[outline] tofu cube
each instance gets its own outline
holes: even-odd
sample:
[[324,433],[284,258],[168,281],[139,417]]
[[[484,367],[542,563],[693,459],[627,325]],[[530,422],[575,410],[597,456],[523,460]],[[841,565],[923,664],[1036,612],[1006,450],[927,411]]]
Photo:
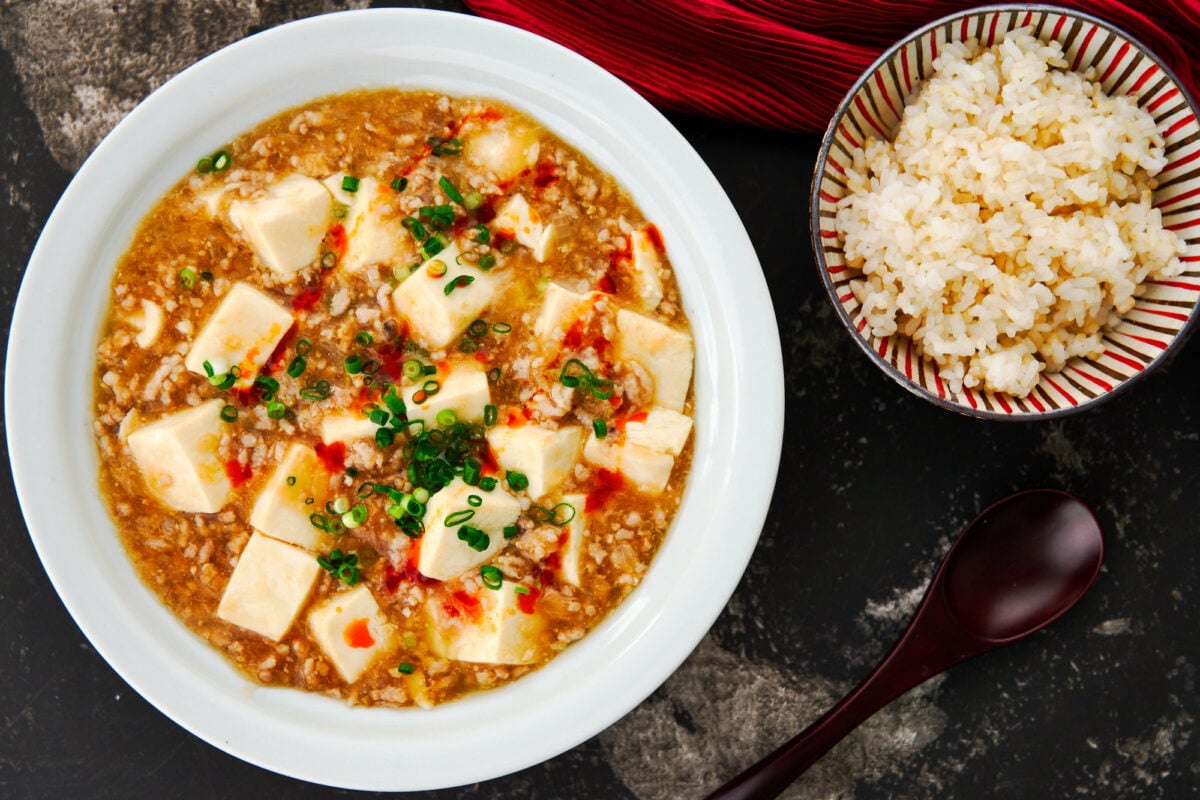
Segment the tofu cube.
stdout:
[[215,513],[224,506],[232,489],[224,464],[217,452],[226,425],[219,417],[225,402],[218,398],[189,409],[164,416],[129,433],[127,443],[151,493],[164,504],[179,511],[198,513]]
[[[503,279],[492,272],[485,272],[473,266],[456,264],[455,260],[462,250],[453,244],[425,262],[396,288],[392,295],[392,303],[397,314],[409,324],[411,335],[418,344],[432,351],[443,349],[457,338],[497,297],[503,285]],[[457,284],[447,295],[447,284],[460,279],[472,279],[468,285]],[[442,266],[446,271],[439,276]]]
[[669,409],[655,407],[649,411],[644,421],[630,421],[625,424],[625,442],[638,445],[653,451],[678,456],[686,444],[692,428],[692,420],[688,416]]
[[669,409],[682,412],[691,380],[694,356],[692,337],[688,334],[626,309],[620,309],[617,314],[618,339],[616,345],[617,359],[621,361],[635,360],[651,375],[655,384],[654,404]]
[[244,548],[218,606],[217,616],[221,619],[278,642],[287,633],[307,599],[321,570],[314,557],[305,551],[258,533],[253,533]]
[[552,282],[546,288],[541,309],[533,327],[533,334],[538,340],[556,343],[560,342],[572,325],[590,311],[600,296],[599,292],[577,293]]
[[530,249],[537,263],[543,262],[553,246],[555,235],[554,225],[545,225],[536,209],[532,208],[521,194],[516,194],[498,210],[494,223],[497,229],[512,236],[518,243]]
[[[310,516],[314,509],[322,509],[329,498],[330,475],[313,449],[304,444],[294,443],[288,447],[283,458],[267,480],[258,496],[249,518],[251,527],[274,538],[315,551],[322,542],[323,533],[311,523]],[[311,497],[312,504],[305,503]]]
[[[484,563],[506,544],[502,529],[516,522],[522,508],[516,497],[498,486],[491,493],[467,484],[460,478],[455,478],[452,482],[430,497],[425,516],[425,532],[421,539],[417,568],[424,576],[438,580],[450,580]],[[483,550],[475,550],[459,537],[465,525],[481,531],[489,538]],[[467,500],[472,495],[480,498],[479,506],[471,506]],[[460,522],[455,521],[460,517],[470,517]],[[447,525],[447,517],[455,524]]]
[[346,173],[339,171],[322,182],[337,202],[347,205],[349,209],[342,223],[347,235],[346,251],[339,262],[339,267],[349,271],[359,271],[367,266],[375,264],[394,265],[411,263],[418,257],[414,241],[397,218],[384,216],[383,210],[391,204],[392,190],[372,177],[361,177],[357,191],[350,193],[342,188]]
[[400,393],[406,405],[408,420],[423,420],[427,428],[435,425],[437,414],[444,410],[452,410],[460,421],[477,421],[483,419],[485,408],[490,402],[490,390],[486,373],[478,363],[473,361],[462,361],[453,366],[448,374],[436,375],[441,386],[436,393],[428,396],[422,403],[413,402],[417,391],[422,391],[423,382],[403,387]]
[[526,125],[510,120],[502,120],[464,137],[463,155],[468,162],[491,171],[500,182],[510,180],[535,164],[540,149],[536,130]]
[[570,472],[578,458],[584,430],[578,426],[566,426],[553,430],[530,424],[515,427],[497,426],[487,430],[487,440],[503,469],[523,472],[528,478],[528,496],[534,501],[557,489]]
[[566,538],[558,552],[559,565],[556,571],[560,579],[574,586],[581,586],[581,577],[587,529],[586,495],[573,493],[564,495],[561,501],[570,504],[577,512],[565,528]]
[[608,470],[620,473],[642,493],[654,496],[662,493],[668,483],[674,464],[674,456],[657,452],[629,442],[618,444],[599,439],[592,433],[584,445],[584,458],[591,463]]
[[314,639],[334,665],[342,679],[348,683],[357,680],[375,658],[392,647],[394,636],[394,629],[384,616],[366,584],[361,585],[333,596],[312,611],[308,617],[309,629]]
[[229,216],[234,225],[240,230],[261,262],[278,274],[286,277],[316,260],[319,256],[320,245],[330,225],[333,200],[326,188],[316,179],[294,173],[271,187],[265,197],[257,200],[237,200],[230,204]]
[[655,241],[645,229],[634,231],[631,235],[631,256],[630,265],[632,285],[644,311],[653,311],[661,302],[663,298],[662,264]]
[[321,420],[321,438],[326,445],[335,442],[348,442],[373,438],[380,426],[376,425],[364,413],[352,411],[330,413]]
[[[499,590],[481,589],[474,598],[479,602],[467,608],[461,608],[462,600],[435,593],[426,600],[425,608],[429,621],[431,650],[439,657],[474,663],[497,664],[522,664],[535,662],[539,655],[538,637],[545,624],[541,614],[522,612],[516,588],[521,585],[505,580]],[[523,586],[526,591],[536,591]]]
[[293,316],[262,291],[244,282],[240,282],[233,285],[194,340],[185,359],[186,369],[205,376],[204,362],[208,361],[216,374],[224,374],[236,365],[240,368],[239,385],[249,385],[258,371],[268,360],[276,347],[293,324]]

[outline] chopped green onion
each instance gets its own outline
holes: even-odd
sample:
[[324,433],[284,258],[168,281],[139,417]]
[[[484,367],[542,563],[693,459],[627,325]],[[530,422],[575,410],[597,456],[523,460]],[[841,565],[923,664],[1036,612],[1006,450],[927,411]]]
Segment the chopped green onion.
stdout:
[[493,332],[500,334],[506,334],[512,331],[512,325],[505,322],[498,322],[492,325]]
[[490,231],[486,225],[482,224],[478,224],[470,229],[474,232],[474,241],[481,244],[486,244],[490,242]]
[[328,269],[333,268],[338,263],[337,255],[331,251],[326,251],[321,258],[321,264],[323,268]]
[[423,366],[419,360],[413,359],[406,360],[402,367],[403,375],[411,380],[415,380],[423,375]]
[[514,589],[515,594],[520,595],[530,595],[530,589],[526,587],[521,585],[517,585]]
[[437,424],[443,427],[448,427],[454,424],[457,420],[457,415],[452,409],[443,409],[437,413],[436,418]]
[[368,416],[369,420],[374,424],[379,426],[386,425],[390,417],[390,414],[382,409],[376,408],[369,413]]
[[404,511],[412,517],[419,518],[423,516],[426,509],[425,504],[411,495],[406,495],[402,500],[401,505]]
[[483,319],[477,319],[471,322],[467,330],[468,334],[477,338],[486,334],[488,330],[488,325]]
[[343,177],[341,189],[349,193],[353,193],[357,192],[360,183],[360,179],[356,177],[347,175]]
[[452,527],[466,522],[472,519],[475,515],[475,511],[471,509],[466,509],[451,513],[444,520],[444,524],[448,527]]
[[202,281],[208,282],[212,282],[214,278],[213,272],[208,271],[204,271],[199,274]]
[[459,275],[447,283],[444,289],[444,294],[448,296],[457,288],[469,286],[474,280],[474,276],[468,275]]
[[461,205],[465,202],[463,196],[450,180],[449,178],[443,175],[439,180],[439,185],[445,193],[448,198],[454,202]]
[[486,533],[479,529],[468,525],[463,525],[458,532],[458,538],[466,543],[471,549],[481,552],[487,550],[490,545],[490,538]]
[[434,375],[437,373],[437,369],[436,365],[431,364],[427,365],[422,365],[422,375]]
[[489,476],[481,477],[478,484],[479,488],[486,492],[490,492],[494,490],[498,484],[498,482],[496,478]]
[[211,157],[206,156],[199,159],[196,166],[196,171],[201,174],[205,174],[212,171],[212,162]]
[[565,525],[572,521],[576,515],[576,508],[569,503],[561,502],[549,509],[536,505],[530,507],[528,514],[533,521],[540,524],[547,524],[557,527]]
[[314,383],[311,383],[302,388],[299,392],[302,398],[313,401],[320,401],[328,398],[330,391],[330,385],[328,381],[324,380],[320,380]]
[[194,287],[196,280],[196,272],[190,267],[184,267],[179,271],[178,276],[180,283],[186,288],[190,289]]
[[421,222],[412,216],[403,218],[401,225],[409,230],[413,237],[419,242],[425,241],[428,237],[428,233]]
[[427,503],[431,496],[429,491],[422,487],[418,487],[413,490],[413,495],[416,500],[421,503]]
[[261,387],[261,396],[263,401],[270,401],[274,399],[275,394],[279,388],[279,382],[268,376],[257,376],[254,382],[255,385]]
[[596,438],[604,438],[607,433],[607,424],[605,420],[597,418],[593,420],[593,428]]
[[503,535],[505,539],[511,539],[516,537],[519,533],[519,529],[517,525],[513,524],[506,526],[503,530]]
[[480,269],[484,271],[490,270],[491,268],[495,266],[496,260],[494,256],[488,254],[480,257],[477,263]]
[[[369,481],[367,481],[360,485],[360,486],[356,491],[356,496],[359,498],[366,498],[375,493],[379,490],[379,485]],[[385,492],[387,487],[382,487]]]
[[295,475],[288,476],[286,481],[288,486],[293,486],[297,483],[297,479]]
[[437,393],[440,389],[440,383],[436,380],[426,380],[422,386],[422,391],[424,391],[427,396],[431,396]]
[[528,479],[525,474],[517,471],[508,470],[506,474],[506,479],[510,487],[515,491],[522,491],[528,487]]
[[375,441],[379,447],[385,449],[393,444],[395,434],[391,429],[384,427],[380,427],[375,433]]
[[501,376],[501,369],[498,367],[492,369],[487,372],[487,378],[490,383],[494,384],[498,382]]
[[485,425],[491,426],[496,424],[498,416],[498,409],[494,404],[485,404],[483,420]]
[[[441,239],[436,236],[429,236],[423,243],[421,247],[422,252],[427,259],[443,251],[445,246]],[[443,264],[444,268],[444,262],[437,262]]]
[[218,151],[211,156],[211,166],[213,172],[221,172],[226,170],[231,166],[232,160],[231,155],[223,149]]
[[398,192],[404,191],[408,185],[408,179],[405,177],[396,177],[391,183],[392,189]]
[[342,514],[348,511],[350,507],[348,500],[343,497],[339,497],[327,504],[327,511],[336,514]]
[[301,339],[297,341],[295,348],[297,354],[303,356],[308,355],[311,350],[311,342],[306,339]]
[[470,507],[476,508],[480,507],[482,503],[482,499],[480,496],[472,494],[473,495],[468,495],[467,502]]
[[296,355],[291,361],[287,369],[287,374],[293,378],[297,378],[304,373],[306,366],[306,361],[304,357],[300,355]]
[[232,422],[236,420],[238,416],[238,410],[233,406],[228,404],[223,406],[220,412],[220,418],[226,422]]
[[481,580],[485,587],[493,590],[497,590],[501,588],[503,581],[502,573],[500,569],[492,565],[481,565],[480,570]]
[[464,482],[470,485],[477,485],[481,476],[481,462],[477,459],[468,456],[463,463],[463,470],[462,475]]
[[484,198],[482,194],[476,191],[473,191],[466,194],[462,203],[466,209],[472,211],[477,209],[484,203]]
[[359,504],[342,514],[341,519],[343,525],[348,529],[354,529],[360,526],[367,518],[367,510],[365,505]]
[[344,219],[347,217],[349,210],[349,206],[342,203],[335,203],[333,207],[333,216],[337,219]]
[[360,345],[365,346],[371,345],[374,341],[373,335],[369,332],[363,331],[355,335],[355,342]]
[[402,662],[398,665],[397,670],[400,674],[410,675],[414,673],[414,665],[408,661]]
[[434,137],[432,136],[427,138],[427,143],[431,148],[432,154],[436,156],[456,156],[461,155],[462,149],[462,142],[459,138]]
[[318,529],[325,531],[329,531],[329,525],[325,516],[319,513],[313,512],[309,517],[311,524]]
[[363,365],[361,357],[356,354],[352,354],[344,359],[344,367],[346,372],[351,375],[360,374],[363,370]]
[[459,343],[458,347],[459,351],[468,354],[475,353],[480,348],[476,340],[469,338],[464,338]]

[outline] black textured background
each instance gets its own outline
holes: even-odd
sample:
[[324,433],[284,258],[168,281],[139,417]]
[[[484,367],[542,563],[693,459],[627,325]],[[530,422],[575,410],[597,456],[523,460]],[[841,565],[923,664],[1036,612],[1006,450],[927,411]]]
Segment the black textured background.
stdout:
[[[793,798],[1183,798],[1196,796],[1200,782],[1196,679],[1200,656],[1200,570],[1196,534],[1200,505],[1200,441],[1196,420],[1200,346],[1193,342],[1167,368],[1109,405],[1050,424],[989,424],[940,411],[903,391],[866,361],[836,322],[819,283],[806,237],[806,197],[818,141],[678,116],[671,118],[716,173],[749,229],[776,305],[787,378],[786,429],[779,483],[758,550],[735,596],[705,641],[665,685],[612,728],[556,759],[506,778],[423,797],[506,798],[686,798],[700,796],[796,731],[867,673],[898,633],[952,536],[984,505],[1016,489],[1050,485],[1075,492],[1093,504],[1109,539],[1106,566],[1093,592],[1068,616],[1030,640],[957,668],[903,697],[850,737],[784,795]],[[144,702],[98,657],[64,611],[32,550],[7,471],[0,490],[0,798],[209,798],[352,795],[288,779],[239,762],[191,736]],[[228,42],[294,18],[364,3],[169,0],[21,2],[0,2],[0,325],[5,339],[21,275],[40,230],[77,166],[124,113],[179,69]],[[410,4],[462,11],[458,2]],[[5,380],[37,381],[38,375],[4,375]]]

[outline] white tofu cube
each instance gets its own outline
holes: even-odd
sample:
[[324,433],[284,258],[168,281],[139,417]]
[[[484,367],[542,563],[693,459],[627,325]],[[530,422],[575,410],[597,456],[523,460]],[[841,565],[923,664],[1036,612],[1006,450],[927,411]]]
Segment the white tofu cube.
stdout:
[[595,303],[601,296],[599,292],[577,293],[552,282],[546,288],[541,309],[532,329],[535,337],[541,341],[559,343],[575,322],[591,311]]
[[348,442],[374,438],[380,426],[376,425],[364,413],[352,411],[330,413],[323,418],[321,424],[321,438],[326,445],[335,442]]
[[488,430],[486,436],[500,466],[507,470],[523,472],[528,478],[528,496],[534,501],[557,489],[570,472],[578,458],[584,430],[578,426],[566,426],[553,430],[530,424],[515,427],[497,426]]
[[634,231],[631,235],[631,255],[630,268],[633,288],[644,311],[653,311],[662,301],[664,292],[661,272],[663,266],[654,240],[645,229]]
[[132,431],[127,438],[128,445],[150,491],[158,500],[179,511],[201,513],[215,513],[225,505],[232,488],[218,449],[226,424],[219,417],[225,402],[218,398],[186,410],[170,414]]
[[217,614],[219,618],[275,641],[281,640],[291,627],[298,613],[305,603],[321,570],[314,556],[302,550],[258,533],[253,533],[244,548],[218,606]]
[[358,271],[372,264],[408,265],[418,258],[414,240],[395,216],[385,216],[383,211],[390,206],[395,193],[386,185],[371,177],[362,177],[355,192],[348,192],[342,188],[346,173],[339,171],[322,182],[338,202],[348,206],[348,212],[342,221],[347,237],[346,251],[339,262],[339,267],[349,271]]
[[599,439],[592,433],[584,445],[584,458],[591,463],[608,470],[621,473],[638,491],[652,496],[661,494],[668,482],[674,465],[674,457],[668,454],[660,453],[632,443],[617,444]]
[[268,360],[293,323],[292,315],[262,291],[244,282],[239,282],[233,285],[194,340],[185,359],[185,367],[196,374],[205,375],[204,362],[208,361],[216,374],[224,374],[236,365],[240,368],[239,385],[249,385],[258,371]]
[[521,194],[515,194],[497,212],[494,224],[497,229],[511,236],[520,244],[531,250],[536,261],[543,262],[548,254],[555,240],[556,233],[553,225],[545,225],[536,209],[532,208]]
[[520,608],[520,596],[516,591],[519,586],[530,594],[537,590],[505,580],[497,590],[483,588],[474,596],[477,603],[464,609],[461,599],[433,593],[426,601],[425,607],[429,622],[431,650],[439,657],[475,663],[498,664],[522,664],[535,662],[539,656],[538,637],[545,624],[542,616],[535,611],[527,614]]
[[[411,336],[417,343],[429,350],[441,350],[456,339],[497,297],[503,285],[503,279],[494,273],[483,271],[472,265],[459,265],[454,262],[461,251],[454,243],[444,250],[426,261],[393,291],[392,300],[396,313],[409,324]],[[457,284],[447,295],[447,285],[460,279],[472,279],[468,285]],[[445,273],[439,276],[440,267],[444,267]]]
[[316,179],[294,173],[271,187],[265,197],[257,200],[238,200],[231,203],[229,214],[231,221],[244,235],[260,261],[276,273],[286,277],[314,261],[320,256],[320,245],[332,221],[331,215],[333,200],[326,188]]
[[581,578],[587,528],[586,494],[565,494],[561,500],[575,508],[575,515],[565,528],[566,538],[558,551],[559,565],[556,573],[560,579],[574,586],[581,586]]
[[644,421],[630,421],[625,424],[625,442],[638,445],[653,451],[678,456],[686,444],[692,428],[692,420],[688,416],[669,409],[655,407],[649,411]]
[[655,383],[654,403],[660,407],[682,412],[691,380],[694,356],[692,337],[688,334],[626,309],[620,309],[617,314],[618,337],[616,349],[618,361],[632,360],[639,363],[651,376]]
[[344,681],[350,683],[356,680],[377,656],[391,648],[394,637],[394,629],[384,616],[367,586],[361,585],[333,596],[312,611],[308,617],[308,625],[313,637],[333,664]]
[[540,148],[536,129],[510,120],[502,120],[464,137],[463,155],[467,161],[489,170],[502,182],[516,177],[523,171],[531,168],[536,162]]
[[[325,506],[330,494],[330,475],[312,448],[300,443],[292,443],[261,490],[250,515],[249,522],[252,527],[274,538],[315,551],[322,542],[323,533],[311,523],[310,515]],[[312,503],[305,503],[311,497]]]
[[[455,478],[452,482],[430,497],[425,516],[425,532],[421,539],[417,568],[424,576],[440,580],[450,580],[484,563],[505,545],[504,528],[515,523],[521,512],[521,505],[515,497],[500,487],[488,492],[467,484],[460,478]],[[465,525],[481,531],[489,538],[483,550],[474,549],[460,537]],[[471,506],[468,500],[472,495],[481,499],[478,506]],[[454,524],[447,525],[447,517]]]
[[448,374],[441,373],[428,379],[436,378],[440,385],[438,391],[419,403],[413,400],[418,391],[423,391],[424,380],[402,388],[401,394],[405,403],[409,421],[422,420],[427,428],[435,425],[437,414],[444,410],[452,410],[459,421],[478,421],[483,419],[485,408],[490,402],[490,390],[486,374],[481,365],[474,361],[460,361],[453,365]]

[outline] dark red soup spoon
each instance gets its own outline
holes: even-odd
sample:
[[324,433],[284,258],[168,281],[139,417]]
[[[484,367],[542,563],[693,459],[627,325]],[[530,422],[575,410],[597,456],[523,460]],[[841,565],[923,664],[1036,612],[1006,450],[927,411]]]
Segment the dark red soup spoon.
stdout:
[[1077,498],[1057,490],[1034,490],[1016,493],[987,508],[961,533],[936,572],[921,603],[899,641],[873,672],[843,700],[790,741],[710,795],[708,800],[760,800],[776,796],[854,728],[895,698],[936,674],[964,660],[1024,638],[1056,620],[1080,600],[1097,578],[1105,550],[1101,530],[1091,510]]

